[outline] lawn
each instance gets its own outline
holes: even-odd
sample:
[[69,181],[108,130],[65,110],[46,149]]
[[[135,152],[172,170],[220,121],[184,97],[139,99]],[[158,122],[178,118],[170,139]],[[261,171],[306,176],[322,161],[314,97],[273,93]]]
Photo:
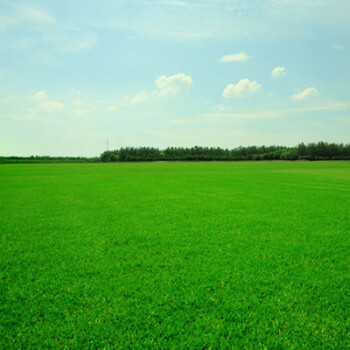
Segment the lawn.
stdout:
[[153,163],[80,164],[22,164],[0,165],[0,349],[74,348],[251,349],[345,349],[349,347],[349,334],[350,162],[157,162]]

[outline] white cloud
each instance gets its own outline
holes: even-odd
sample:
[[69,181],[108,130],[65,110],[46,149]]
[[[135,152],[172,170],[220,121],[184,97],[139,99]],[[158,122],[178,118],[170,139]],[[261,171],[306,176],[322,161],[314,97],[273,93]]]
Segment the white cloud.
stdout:
[[162,1],[158,2],[161,4],[177,6],[182,7],[189,7],[189,3],[188,3],[184,1],[167,0]]
[[249,55],[243,52],[239,52],[241,53],[232,54],[223,56],[220,60],[220,61],[225,63],[228,62],[243,62],[247,61],[250,57]]
[[172,120],[170,124],[205,124],[213,122],[216,123],[219,121],[226,121],[238,119],[247,120],[258,120],[280,118],[290,116],[294,116],[297,114],[328,111],[332,111],[336,112],[350,109],[350,103],[334,101],[329,102],[324,104],[301,108],[277,109],[255,109],[224,113],[224,111],[220,111],[212,113],[207,113],[201,114],[195,119],[182,119]]
[[312,87],[308,87],[301,92],[294,94],[291,97],[291,99],[299,101],[302,100],[318,95],[319,93],[317,89]]
[[92,104],[84,104],[80,106],[76,106],[78,107],[74,109],[74,113],[77,115],[82,116],[87,115],[87,114],[95,112],[97,109],[97,107],[93,104],[95,103],[90,103]]
[[239,98],[246,97],[256,92],[261,86],[260,84],[255,81],[252,82],[248,79],[241,79],[236,85],[232,84],[228,84],[224,90],[223,93],[223,97],[228,98],[234,98],[238,97]]
[[30,21],[36,22],[51,23],[55,20],[52,16],[42,9],[30,7],[24,7],[19,9],[19,12],[23,15],[22,19],[26,19]]
[[64,107],[64,105],[63,104],[58,102],[53,101],[51,102],[47,102],[39,104],[39,109],[47,113],[52,113],[63,109]]
[[82,109],[76,109],[72,112],[75,112],[73,113],[79,116],[84,116],[88,113],[84,110]]
[[217,104],[219,105],[215,105],[211,108],[214,110],[219,111],[225,111],[229,109],[229,106],[225,106],[221,104]]
[[[73,108],[73,113],[77,115],[82,116],[95,112],[98,109],[96,105],[98,102],[98,101],[91,99],[89,99],[89,102],[85,102],[78,98],[79,99],[76,99],[72,102],[70,104]],[[79,91],[78,94],[76,95],[79,95]]]
[[13,26],[19,25],[23,26],[24,24],[37,25],[47,25],[55,22],[55,18],[43,9],[36,7],[24,5],[11,4],[8,8],[9,11],[4,10],[1,16],[0,14],[0,31],[4,31]]
[[338,50],[344,50],[345,48],[346,47],[340,44],[333,44],[332,47],[333,49]]
[[348,123],[350,124],[350,117],[337,117],[339,118],[334,118],[335,121],[338,121]]
[[33,97],[33,99],[38,101],[39,100],[43,100],[47,98],[47,94],[43,91],[38,91]]
[[74,100],[71,104],[71,105],[75,107],[79,107],[83,105],[83,102],[79,99]]
[[7,118],[15,120],[23,121],[27,121],[31,122],[35,121],[36,122],[47,122],[51,123],[53,122],[55,123],[60,122],[60,121],[48,118],[43,118],[36,115],[35,111],[28,110],[28,113],[17,113],[5,114],[1,114],[1,116]]
[[285,67],[281,66],[279,66],[275,67],[272,71],[271,75],[273,76],[271,77],[278,77],[276,76],[286,75],[286,71]]
[[61,44],[61,51],[64,53],[78,53],[85,50],[89,50],[93,48],[95,48],[94,47],[98,41],[98,36],[94,34],[90,33],[82,33],[77,36],[73,36],[71,35],[63,41],[59,38],[53,38],[53,41],[62,41]]
[[130,99],[129,104],[131,105],[135,105],[139,103],[146,102],[148,99],[148,94],[145,92],[140,92],[138,93]]
[[26,29],[19,37],[14,40],[11,36],[5,36],[4,47],[10,49],[25,49],[41,43],[51,45],[51,50],[34,50],[35,54],[40,61],[50,66],[58,64],[58,60],[54,56],[55,53],[65,54],[70,53],[78,53],[82,51],[92,49],[98,41],[98,36],[85,28],[80,24],[75,23],[73,26],[67,22],[55,19],[50,13],[43,9],[32,5],[11,5],[2,17],[0,14],[0,31],[9,29],[16,26],[22,28],[26,25]]
[[163,75],[157,78],[155,82],[158,87],[160,90],[155,93],[159,96],[165,96],[171,94],[175,94],[179,92],[181,90],[185,90],[190,88],[193,83],[192,77],[183,73],[179,73],[174,75],[169,76]]
[[108,112],[119,112],[120,110],[117,106],[113,105],[112,105],[106,108],[107,113]]

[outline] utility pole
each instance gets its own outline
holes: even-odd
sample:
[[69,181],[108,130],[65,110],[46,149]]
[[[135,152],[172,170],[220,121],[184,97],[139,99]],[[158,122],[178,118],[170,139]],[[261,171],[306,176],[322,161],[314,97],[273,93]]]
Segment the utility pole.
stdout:
[[109,142],[107,137],[106,143],[107,151],[109,150]]

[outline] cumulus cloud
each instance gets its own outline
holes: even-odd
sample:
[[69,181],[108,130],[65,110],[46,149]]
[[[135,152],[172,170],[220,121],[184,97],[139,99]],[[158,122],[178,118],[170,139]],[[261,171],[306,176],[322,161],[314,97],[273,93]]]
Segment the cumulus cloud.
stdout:
[[90,102],[88,103],[84,102],[79,99],[75,99],[71,104],[72,107],[73,105],[74,111],[73,109],[74,114],[81,116],[87,115],[87,114],[95,112],[97,110],[96,101],[90,100]]
[[271,75],[273,76],[271,77],[278,77],[276,76],[286,75],[286,71],[285,67],[281,66],[279,66],[275,67],[272,71]]
[[114,105],[112,105],[108,107],[106,109],[107,112],[118,112],[120,111],[118,107]]
[[228,62],[243,62],[247,61],[250,57],[249,55],[243,52],[239,52],[241,53],[232,54],[223,56],[220,60],[220,61],[225,63]]
[[86,106],[84,102],[79,99],[75,99],[71,104],[72,107],[74,108],[73,113],[77,115],[82,116],[86,114],[85,108]]
[[43,91],[38,91],[33,97],[34,100],[43,100],[47,98],[47,94]]
[[135,105],[142,102],[146,102],[148,99],[148,94],[145,92],[140,92],[131,98],[129,104],[131,105]]
[[160,96],[165,96],[171,94],[175,94],[179,92],[181,90],[185,90],[190,88],[193,83],[192,77],[183,73],[179,73],[174,75],[169,76],[163,75],[157,78],[155,82],[156,84],[160,90],[155,93],[159,95]]
[[223,93],[223,97],[228,98],[234,98],[238,97],[239,98],[246,97],[256,92],[261,86],[260,84],[255,81],[252,82],[248,79],[241,79],[236,85],[232,84],[228,84],[224,90]]
[[39,109],[46,113],[52,113],[63,109],[64,107],[65,106],[61,103],[52,101],[53,102],[47,102],[39,104]]
[[291,97],[291,99],[299,101],[302,100],[318,95],[319,93],[317,89],[312,87],[308,87],[301,92],[294,94]]

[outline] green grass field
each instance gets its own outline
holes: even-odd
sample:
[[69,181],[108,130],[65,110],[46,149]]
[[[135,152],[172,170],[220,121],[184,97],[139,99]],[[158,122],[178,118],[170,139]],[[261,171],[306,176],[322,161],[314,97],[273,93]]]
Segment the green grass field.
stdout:
[[349,324],[350,162],[315,162],[159,163],[0,165],[0,254],[1,258],[0,315],[0,348],[80,348],[245,349],[349,349]]

